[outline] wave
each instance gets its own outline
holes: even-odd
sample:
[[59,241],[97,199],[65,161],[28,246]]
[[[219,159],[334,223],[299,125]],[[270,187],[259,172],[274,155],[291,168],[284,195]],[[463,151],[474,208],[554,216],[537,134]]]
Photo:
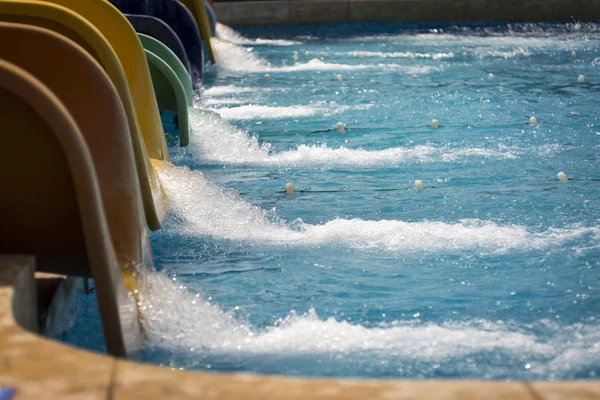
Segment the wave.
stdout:
[[[542,320],[534,324],[537,331],[547,333],[543,339],[536,335],[531,327],[520,327],[515,324],[482,320],[434,323],[419,320],[395,321],[371,327],[332,318],[320,318],[313,309],[304,314],[291,313],[263,329],[258,329],[231,311],[227,311],[205,299],[199,294],[193,294],[175,280],[158,273],[145,272],[140,294],[140,309],[147,338],[146,347],[177,353],[179,362],[195,368],[210,359],[228,366],[246,364],[246,368],[258,371],[267,371],[275,360],[287,360],[278,368],[290,368],[289,373],[310,374],[310,370],[290,360],[311,358],[340,375],[353,358],[352,372],[356,374],[356,369],[372,370],[382,365],[389,366],[395,375],[411,375],[411,366],[423,377],[445,368],[452,371],[459,367],[461,376],[512,377],[517,374],[546,379],[568,376],[579,369],[597,367],[600,348],[596,345],[600,339],[600,327],[593,324],[577,324],[561,326],[552,321]],[[474,360],[487,356],[495,361],[479,363]]]
[[370,69],[401,71],[407,73],[418,73],[425,74],[440,70],[440,67],[428,66],[409,66],[394,64],[351,64],[329,63],[316,58],[304,63],[298,63],[292,66],[288,66],[272,68],[271,71],[282,72],[305,71],[350,71]]
[[225,85],[223,86],[217,86],[209,88],[205,88],[202,92],[203,96],[212,96],[212,97],[236,94],[251,93],[256,91],[256,88],[246,87],[240,87],[233,85]]
[[207,107],[213,106],[232,105],[239,105],[245,103],[245,101],[237,99],[229,98],[210,98],[202,100],[202,104]]
[[419,73],[424,74],[439,70],[439,67],[429,66],[409,66],[394,64],[351,64],[329,63],[316,58],[303,63],[302,62],[286,66],[275,66],[270,63],[256,54],[249,48],[245,48],[236,44],[217,40],[215,40],[213,46],[219,60],[217,67],[230,71],[237,72],[289,72],[312,71],[347,71],[373,69],[395,71],[399,70],[408,73]]
[[[332,148],[325,145],[300,145],[291,150],[276,152],[273,146],[266,142],[260,143],[257,137],[253,136],[235,127],[215,112],[202,109],[194,109],[190,112],[191,142],[187,150],[175,149],[172,155],[174,159],[178,157],[192,157],[203,163],[224,163],[232,165],[253,164],[257,165],[302,166],[311,166],[325,168],[340,166],[356,166],[363,167],[386,166],[390,167],[408,163],[420,163],[436,161],[453,162],[462,160],[466,161],[474,157],[505,159],[513,159],[517,157],[514,151],[507,148],[497,150],[477,147],[460,147],[456,148],[430,145],[418,145],[407,147],[397,147],[381,150],[352,149],[344,147]],[[237,107],[224,112],[225,116],[231,117],[236,113],[249,112],[253,109]],[[279,112],[288,112],[288,109],[265,108],[259,110],[265,113],[271,112],[274,118]],[[299,113],[311,113],[320,109],[298,108]],[[258,115],[254,113],[250,118],[254,118]]]
[[[422,53],[406,51],[407,52],[383,52],[361,51],[351,51],[343,54],[351,57],[382,58],[402,58],[406,59],[419,58],[437,60],[459,58],[464,58],[462,52],[457,54],[453,52],[429,53]],[[467,56],[474,58],[492,58],[496,57],[501,58],[526,57],[533,55],[531,51],[520,49],[499,50],[491,49],[484,49],[479,48],[475,49],[466,49]]]
[[247,94],[261,92],[273,92],[271,91],[285,92],[289,90],[286,88],[256,87],[248,87],[232,85],[225,85],[221,86],[215,86],[208,88],[202,88],[201,98],[209,97],[212,98],[216,98],[226,96]]
[[379,43],[384,42],[401,43],[405,46],[421,45],[425,45],[429,46],[434,45],[452,46],[452,48],[465,48],[466,51],[469,48],[489,48],[520,49],[536,48],[540,49],[549,47],[556,48],[570,49],[574,46],[580,48],[591,44],[592,37],[585,34],[547,35],[476,35],[436,32],[432,33],[406,34],[392,34],[376,35],[356,36],[349,40],[352,42],[370,42],[375,41]]
[[256,72],[265,71],[270,68],[270,64],[265,60],[253,52],[251,48],[247,48],[231,43],[216,39],[212,41],[213,49],[219,61],[217,68],[221,68],[232,71],[241,71]]
[[[407,319],[366,326],[332,317],[322,318],[313,309],[303,315],[290,310],[288,315],[260,329],[237,314],[238,306],[229,311],[187,288],[175,278],[143,270],[139,289],[140,309],[147,339],[146,346],[150,350],[173,353],[179,367],[242,368],[262,372],[312,374],[305,366],[320,363],[319,369],[338,375],[362,373],[370,374],[379,369],[388,375],[433,376],[439,373],[496,378],[532,377],[543,378],[569,377],[588,368],[597,368],[600,349],[595,344],[600,341],[600,326],[580,323],[563,326],[554,321],[542,320],[532,324],[482,320],[433,322],[421,321],[418,312]],[[436,221],[406,222],[397,220],[367,221],[360,219],[336,219],[320,225],[307,224],[300,220],[288,223],[240,198],[235,191],[224,189],[206,180],[201,172],[182,167],[160,165],[158,172],[171,208],[166,234],[188,235],[191,239],[206,236],[237,241],[255,246],[346,246],[351,248],[416,254],[462,251],[497,254],[538,250],[564,249],[570,241],[579,242],[586,237],[597,249],[600,228],[577,226],[536,232],[519,225],[502,225],[480,220],[465,220],[454,223]],[[273,362],[286,367],[272,371]]]
[[300,219],[287,223],[268,212],[242,199],[236,192],[226,190],[206,180],[201,171],[193,171],[186,167],[164,166],[157,170],[170,204],[179,221],[183,221],[177,232],[192,236],[203,236],[268,245],[322,246],[326,245],[347,247],[362,250],[381,250],[397,253],[406,253],[468,251],[484,254],[498,254],[556,248],[566,243],[586,237],[596,240],[600,237],[600,227],[573,226],[568,228],[551,228],[542,232],[535,232],[518,225],[499,225],[493,222],[478,220],[464,220],[454,223],[435,221],[407,222],[396,220],[335,219],[325,223],[316,225],[305,223]]
[[263,45],[284,46],[288,46],[299,45],[303,43],[299,41],[276,39],[266,39],[260,38],[252,39],[245,37],[230,27],[221,23],[217,22],[216,27],[216,36],[220,39],[225,40],[232,43],[243,45]]
[[436,60],[444,59],[449,58],[454,58],[455,56],[453,52],[443,53],[414,53],[409,51],[405,52],[383,52],[361,51],[352,51],[343,54],[355,57],[362,57],[389,58],[404,58],[408,59],[415,58],[428,58]]
[[[298,105],[283,107],[256,105],[242,105],[244,106],[213,108],[211,110],[217,113],[222,117],[229,120],[268,119],[292,118],[313,116],[314,115],[321,111],[321,109],[315,107]],[[211,101],[207,101],[206,105],[210,105]]]

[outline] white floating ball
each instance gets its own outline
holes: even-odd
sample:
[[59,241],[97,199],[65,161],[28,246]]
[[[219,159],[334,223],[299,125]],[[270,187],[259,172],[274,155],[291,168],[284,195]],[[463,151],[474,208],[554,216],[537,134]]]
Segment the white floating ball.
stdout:
[[439,126],[439,121],[436,119],[432,119],[431,124],[432,127],[434,128],[438,128]]
[[568,178],[565,173],[561,171],[557,175],[557,177],[559,181],[564,183],[568,182]]
[[462,54],[463,58],[468,58],[468,53],[467,52],[463,52]]
[[578,82],[584,82],[585,78],[583,74],[582,74],[578,76]]
[[363,59],[365,57],[365,53],[361,51],[361,53],[360,51],[358,55],[359,57],[359,58]]
[[336,78],[338,81],[342,81],[343,79],[343,78],[341,74],[337,74],[336,77]]
[[532,124],[533,125],[538,123],[537,118],[535,116],[531,116],[529,119],[529,124]]
[[264,75],[264,79],[267,80],[269,80],[271,76],[269,76],[271,75],[267,73]]
[[343,122],[339,122],[336,124],[336,128],[340,133],[344,133],[345,131],[345,126]]
[[573,58],[577,57],[576,56],[576,52],[574,51],[572,51],[571,56]]
[[298,54],[294,54],[292,58],[293,58],[294,61],[298,61],[299,57],[298,58]]
[[493,79],[495,77],[493,73],[489,73],[488,75],[488,79]]
[[417,74],[413,74],[412,77],[412,79],[418,79],[418,75]]
[[294,192],[294,185],[291,183],[287,183],[285,186],[285,193],[288,194],[293,194]]
[[423,189],[424,186],[422,180],[415,180],[414,183],[414,188],[418,190]]

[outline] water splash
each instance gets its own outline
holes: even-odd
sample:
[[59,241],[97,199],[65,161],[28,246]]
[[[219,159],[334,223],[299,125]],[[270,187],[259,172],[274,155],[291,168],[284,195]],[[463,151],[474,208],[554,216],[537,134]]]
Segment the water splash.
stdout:
[[288,40],[274,39],[267,39],[261,38],[251,39],[244,36],[230,27],[221,23],[217,22],[216,27],[216,36],[220,39],[233,43],[243,45],[261,45],[284,46],[288,46],[299,45],[303,43],[299,41]]
[[[460,55],[456,55],[452,52],[424,53],[412,52],[388,52],[358,51],[352,51],[342,54],[354,57],[380,58],[399,59],[415,58],[420,59],[428,59],[437,60],[452,59],[457,57],[462,58],[464,57]],[[470,49],[468,56],[470,58],[504,58],[527,57],[533,55],[531,51],[520,49],[497,50],[493,48],[489,49],[481,48]]]
[[405,52],[386,52],[376,51],[378,52],[370,51],[351,51],[347,53],[342,54],[347,55],[354,57],[381,58],[429,58],[434,60],[438,60],[450,58],[454,58],[455,56],[453,52],[449,52],[445,53],[444,52],[436,53],[415,53],[407,51]]
[[213,97],[218,96],[222,96],[236,94],[251,93],[256,91],[256,88],[246,87],[240,87],[233,85],[225,85],[223,86],[215,86],[210,88],[206,88],[202,91],[203,96],[211,96]]
[[[352,374],[359,370],[371,371],[379,369],[385,374],[414,376],[413,368],[421,376],[434,376],[439,371],[460,369],[462,375],[496,378],[512,377],[514,368],[521,369],[528,378],[559,378],[596,365],[600,350],[596,344],[600,341],[600,329],[595,323],[561,326],[551,321],[542,320],[529,327],[520,327],[510,323],[481,320],[437,323],[425,323],[418,320],[395,321],[370,328],[331,317],[321,319],[313,309],[304,314],[291,313],[263,329],[258,329],[232,311],[228,311],[187,290],[185,286],[161,274],[146,271],[140,293],[140,308],[148,338],[146,349],[172,353],[177,360],[176,366],[191,368],[210,368],[221,362],[221,368],[229,368],[233,365],[258,372],[273,372],[310,375],[312,369],[292,359],[309,359],[307,365],[320,364],[320,369],[328,369],[343,376],[350,362]],[[493,362],[481,363],[475,361],[494,353]],[[542,339],[535,334],[535,329],[553,333]],[[272,369],[275,361],[278,366],[276,371]]]
[[[290,106],[270,106],[249,104],[236,107],[228,107],[214,108],[211,110],[216,112],[222,117],[229,120],[272,119],[290,118],[307,117],[312,116],[323,111],[323,110],[317,107],[311,106],[296,105]],[[207,100],[205,104],[208,105],[214,104],[215,103]]]
[[[436,161],[453,162],[461,160],[466,162],[478,157],[483,158],[510,159],[518,157],[511,149],[492,149],[473,147],[460,147],[456,148],[428,145],[422,145],[406,147],[398,147],[381,150],[350,149],[345,147],[332,148],[325,145],[300,145],[292,150],[276,152],[272,145],[266,142],[260,143],[256,136],[251,136],[226,121],[216,113],[208,110],[195,109],[190,112],[190,121],[192,128],[190,144],[187,149],[174,149],[172,158],[191,157],[202,163],[224,163],[234,165],[254,164],[259,165],[275,165],[312,166],[326,168],[337,166],[357,166],[364,167],[385,166],[390,167],[408,163],[420,163]],[[290,110],[263,108],[263,112],[273,112],[281,116],[281,111],[285,112]],[[314,108],[296,108],[304,112],[319,112]],[[226,112],[232,113],[237,112],[234,108]]]
[[543,232],[535,232],[518,225],[499,225],[493,222],[478,220],[464,220],[454,223],[435,221],[409,222],[394,220],[335,219],[323,224],[314,225],[305,223],[301,219],[288,223],[241,198],[235,191],[225,190],[219,186],[206,180],[201,171],[193,171],[186,167],[162,166],[158,171],[172,211],[182,223],[175,228],[178,233],[194,237],[202,236],[267,245],[322,246],[340,246],[363,250],[381,250],[396,253],[421,253],[469,251],[481,254],[495,254],[557,248],[569,242],[587,237],[597,246],[600,235],[600,227],[573,226],[568,228],[551,228]]
[[252,51],[252,49],[243,47],[233,43],[215,40],[213,44],[213,47],[219,61],[217,67],[226,70],[236,72],[288,72],[311,71],[346,71],[376,69],[384,71],[401,71],[407,73],[418,73],[425,74],[440,70],[440,67],[430,66],[414,66],[394,64],[349,64],[331,63],[315,58],[303,63],[302,62],[287,66],[277,66],[273,65]]

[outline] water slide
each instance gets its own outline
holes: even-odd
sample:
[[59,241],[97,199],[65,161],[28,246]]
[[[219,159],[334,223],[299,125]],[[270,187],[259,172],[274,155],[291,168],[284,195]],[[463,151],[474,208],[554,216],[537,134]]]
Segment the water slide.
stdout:
[[[182,83],[179,77],[169,65],[169,64],[162,59],[150,50],[146,49],[145,51],[152,78],[153,85],[159,106],[162,114],[166,112],[174,114],[174,120],[175,124],[169,133],[178,136],[180,146],[186,146],[189,142],[188,104],[186,100],[186,92]],[[163,118],[163,129],[165,126],[165,122]]]
[[129,21],[137,32],[150,36],[158,40],[168,47],[180,60],[185,67],[189,75],[191,76],[191,69],[190,62],[188,58],[183,44],[173,29],[163,21],[155,17],[143,15],[129,14],[125,14]]
[[[45,0],[0,0],[0,105],[10,151],[0,162],[3,166],[0,178],[14,190],[0,199],[0,223],[7,228],[0,235],[0,252],[35,255],[38,271],[93,278],[108,352],[119,357],[127,357],[142,348],[143,336],[136,303],[139,269],[154,265],[147,231],[161,229],[168,205],[155,169],[170,163],[162,115],[171,113],[180,145],[185,146],[189,141],[188,114],[193,101],[192,85],[202,74],[202,43],[197,22],[186,6],[173,0],[149,1],[144,3],[145,10],[126,17],[110,3],[103,0]],[[203,30],[210,29],[208,23],[202,22]],[[22,52],[23,46],[33,51]]]
[[[136,307],[128,295],[121,274],[128,263],[144,263],[141,239],[146,229],[126,115],[118,95],[109,78],[96,61],[81,47],[72,41],[52,31],[34,26],[1,22],[0,27],[0,99],[3,128],[12,134],[4,135],[8,151],[0,160],[0,178],[4,184],[13,189],[0,197],[0,221],[5,228],[0,235],[0,253],[35,254],[38,270],[94,278],[107,348],[111,354],[123,357],[140,349],[142,342]],[[38,49],[34,52],[23,52],[22,47]]]
[[175,31],[177,35],[183,44],[191,66],[191,76],[194,86],[198,82],[202,80],[202,76],[204,60],[202,46],[202,37],[198,26],[191,11],[183,4],[176,0],[111,0],[111,3],[115,5],[120,11],[126,14],[133,14],[151,16],[158,18],[164,22]]

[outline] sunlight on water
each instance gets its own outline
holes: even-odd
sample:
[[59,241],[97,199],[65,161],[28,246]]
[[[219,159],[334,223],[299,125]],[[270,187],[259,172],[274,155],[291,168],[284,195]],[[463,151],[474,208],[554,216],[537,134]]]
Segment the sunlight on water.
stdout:
[[276,66],[260,57],[255,53],[233,43],[215,40],[213,46],[217,57],[220,61],[216,68],[239,72],[290,72],[313,71],[354,71],[380,69],[394,71],[399,71],[407,73],[419,73],[424,74],[438,70],[438,68],[426,66],[422,67],[408,66],[393,64],[356,65],[324,62],[316,57],[307,61],[287,66]]
[[[163,165],[157,170],[171,208],[163,229],[152,234],[153,250],[159,272],[141,271],[140,307],[148,340],[141,359],[170,367],[323,376],[519,379],[591,378],[600,373],[598,316],[600,267],[599,187],[593,178],[600,178],[597,105],[600,30],[596,24],[408,27],[390,24],[344,24],[336,26],[247,28],[242,33],[218,23],[214,48],[220,64],[209,68],[190,117],[190,146],[169,149],[174,165]],[[93,336],[97,319],[84,316],[67,339],[77,344],[79,330]],[[293,195],[282,193],[288,181],[297,189]]]
[[[403,376],[402,364],[409,366],[423,364],[421,373],[427,376],[435,375],[435,370],[446,364],[455,364],[467,374],[480,374],[476,360],[484,352],[503,354],[504,362],[525,373],[529,378],[562,376],[568,371],[594,365],[600,352],[597,344],[600,340],[599,325],[576,325],[561,327],[553,321],[541,320],[537,328],[552,332],[551,336],[538,337],[531,327],[519,327],[512,324],[482,320],[447,322],[442,324],[394,321],[372,329],[332,318],[321,319],[313,309],[304,315],[291,314],[264,330],[259,330],[216,305],[190,293],[183,286],[175,287],[177,282],[159,274],[146,275],[145,289],[151,294],[147,297],[142,296],[140,303],[150,350],[167,348],[181,355],[175,365],[194,365],[200,362],[245,362],[267,370],[271,368],[265,356],[284,361],[300,356],[328,367],[332,356],[342,360],[358,357],[354,362],[361,364],[381,363],[386,366],[390,363],[398,365],[396,374]],[[488,377],[503,376],[502,368],[497,365],[497,371],[490,369]],[[333,362],[337,374],[346,374],[347,367]],[[279,372],[286,372],[294,367],[284,364],[277,367]]]
[[541,233],[531,232],[524,226],[501,226],[489,221],[465,220],[455,224],[433,221],[414,222],[410,223],[397,220],[368,221],[360,219],[336,219],[321,225],[306,224],[300,219],[289,224],[242,199],[234,191],[226,191],[217,185],[206,180],[201,171],[191,171],[186,167],[168,167],[162,166],[158,171],[172,211],[183,224],[175,229],[191,236],[208,236],[239,241],[249,241],[263,244],[312,246],[332,244],[362,249],[375,249],[401,253],[450,251],[467,249],[483,253],[504,253],[510,251],[527,251],[533,249],[549,249],[586,237],[597,245],[600,238],[600,227],[571,227],[564,229],[550,229]]
[[[191,142],[187,150],[174,150],[173,155],[175,159],[183,154],[207,163],[276,165],[307,165],[324,167],[344,165],[353,166],[387,166],[405,163],[438,161],[451,162],[458,160],[471,160],[475,157],[488,158],[516,158],[517,154],[509,148],[500,149],[474,148],[453,148],[431,145],[423,145],[393,148],[377,151],[372,151],[361,149],[353,149],[342,146],[334,148],[328,147],[326,143],[318,145],[301,145],[293,150],[277,152],[269,142],[260,143],[257,137],[251,136],[231,124],[209,110],[195,109],[190,113],[190,122],[193,129]],[[293,110],[286,108],[261,107],[263,118],[276,118],[285,114],[291,118],[299,111],[312,113],[316,111],[309,107],[296,106]],[[256,118],[255,109],[232,107],[228,114],[250,112],[249,118]]]
[[262,45],[268,45],[291,46],[303,43],[299,41],[288,40],[266,39],[258,38],[254,39],[250,39],[243,36],[233,29],[221,23],[217,22],[216,27],[216,37],[225,41],[237,44],[246,45],[251,45],[255,44]]

